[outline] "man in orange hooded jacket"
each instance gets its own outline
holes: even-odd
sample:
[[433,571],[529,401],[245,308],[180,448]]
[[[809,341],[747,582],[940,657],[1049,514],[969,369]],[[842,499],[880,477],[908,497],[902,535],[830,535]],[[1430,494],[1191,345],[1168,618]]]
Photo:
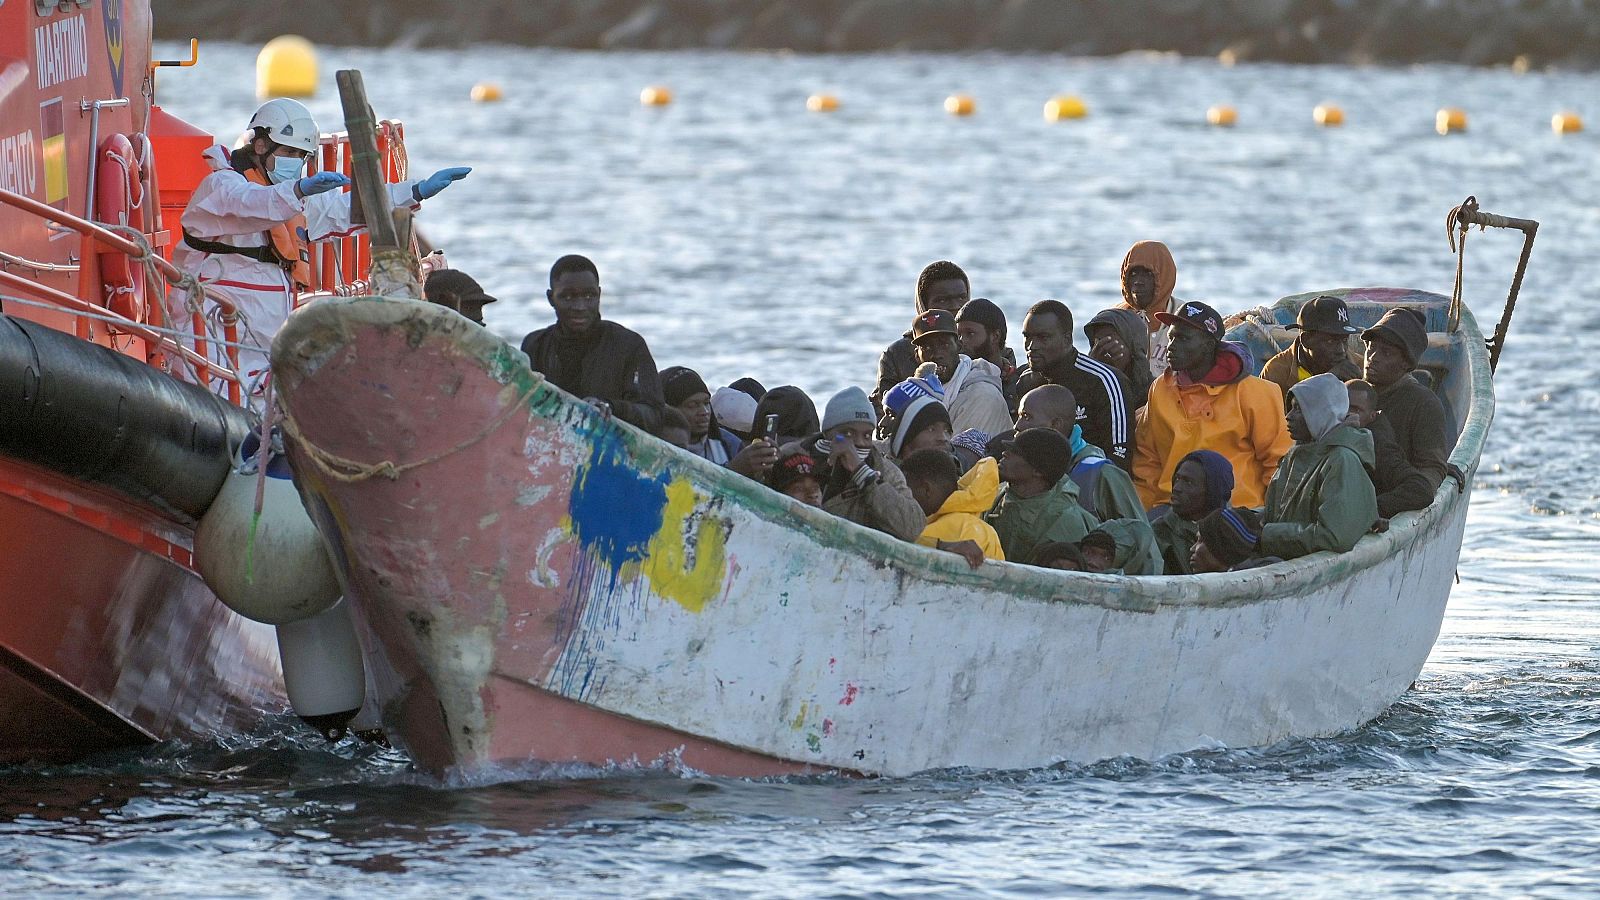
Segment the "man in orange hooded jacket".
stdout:
[[1183,302],[1172,296],[1176,283],[1176,265],[1169,248],[1160,241],[1143,240],[1135,243],[1126,254],[1121,267],[1121,281],[1124,300],[1122,307],[1136,312],[1144,319],[1149,333],[1149,362],[1152,378],[1159,378],[1167,369],[1168,341],[1157,317],[1161,313],[1175,313]]
[[1253,508],[1263,506],[1267,487],[1282,457],[1294,443],[1287,429],[1282,394],[1277,386],[1251,374],[1245,351],[1223,340],[1222,316],[1205,303],[1187,301],[1175,313],[1157,312],[1157,319],[1169,328],[1169,368],[1152,386],[1144,415],[1138,425],[1132,474],[1141,499],[1147,510],[1169,502],[1174,469],[1187,454],[1200,449],[1213,450],[1228,459],[1236,476],[1232,503]]

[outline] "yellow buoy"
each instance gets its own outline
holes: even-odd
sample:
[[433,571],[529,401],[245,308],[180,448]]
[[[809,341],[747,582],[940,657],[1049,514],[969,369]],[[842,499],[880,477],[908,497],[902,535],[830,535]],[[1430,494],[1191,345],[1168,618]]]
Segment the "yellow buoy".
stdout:
[[1045,119],[1052,122],[1064,120],[1072,120],[1084,118],[1088,112],[1085,102],[1079,97],[1075,95],[1065,95],[1051,98],[1044,106],[1043,113]]
[[642,105],[651,106],[662,106],[669,105],[673,100],[672,92],[664,86],[651,86],[643,89],[640,94],[640,101]]
[[480,82],[471,88],[470,96],[472,101],[482,103],[499,101],[503,99],[502,87],[492,82]]
[[1557,134],[1579,133],[1584,129],[1581,117],[1576,112],[1564,111],[1556,114],[1552,117],[1552,129]]
[[1455,132],[1461,132],[1467,130],[1467,117],[1465,112],[1459,108],[1447,107],[1437,111],[1435,124],[1436,130],[1440,135],[1446,135]]
[[1229,105],[1216,105],[1208,108],[1206,114],[1207,124],[1223,127],[1233,127],[1237,121],[1237,112],[1235,108]]
[[830,112],[838,109],[839,103],[837,97],[831,94],[814,94],[808,97],[806,104],[808,110],[814,112]]
[[310,97],[315,94],[317,83],[317,64],[314,46],[305,38],[295,35],[283,35],[273,39],[263,46],[257,57],[256,74],[256,90],[258,98],[285,97]]
[[969,95],[961,94],[956,94],[947,97],[944,103],[944,108],[949,114],[957,116],[969,116],[975,112],[976,106],[974,98]]
[[1338,127],[1344,125],[1344,114],[1342,108],[1334,104],[1324,103],[1315,107],[1313,111],[1313,117],[1316,124],[1323,127]]

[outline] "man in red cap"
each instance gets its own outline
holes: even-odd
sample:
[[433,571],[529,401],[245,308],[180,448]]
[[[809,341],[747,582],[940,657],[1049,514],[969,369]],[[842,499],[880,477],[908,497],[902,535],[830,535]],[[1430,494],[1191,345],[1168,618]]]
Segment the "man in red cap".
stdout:
[[1274,384],[1251,374],[1245,350],[1223,339],[1223,319],[1212,307],[1197,301],[1186,301],[1174,313],[1158,312],[1156,316],[1168,329],[1168,370],[1152,384],[1145,414],[1138,426],[1132,475],[1146,510],[1169,503],[1174,472],[1179,462],[1195,450],[1211,450],[1224,456],[1232,464],[1235,480],[1233,503],[1250,507],[1262,507],[1268,485],[1282,457],[1294,443],[1287,429],[1282,394]]
[[931,308],[914,318],[911,331],[920,373],[927,364],[933,365],[944,392],[943,400],[950,414],[953,433],[974,429],[992,434],[1011,429],[1013,423],[1003,389],[1000,370],[983,358],[971,358],[961,352],[956,316],[947,310]]
[[1261,377],[1278,385],[1282,391],[1286,405],[1289,390],[1296,384],[1315,375],[1331,372],[1343,382],[1359,377],[1359,368],[1348,359],[1348,341],[1360,330],[1351,324],[1347,306],[1341,298],[1324,294],[1303,303],[1298,311],[1297,322],[1288,328],[1301,331],[1290,347],[1273,356],[1262,369]]

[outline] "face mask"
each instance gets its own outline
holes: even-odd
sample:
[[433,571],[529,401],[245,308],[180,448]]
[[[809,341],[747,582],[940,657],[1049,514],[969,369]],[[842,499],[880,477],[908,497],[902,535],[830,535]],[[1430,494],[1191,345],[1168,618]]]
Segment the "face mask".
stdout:
[[296,179],[299,175],[304,165],[304,160],[291,157],[273,157],[273,167],[268,179],[275,184],[283,183]]

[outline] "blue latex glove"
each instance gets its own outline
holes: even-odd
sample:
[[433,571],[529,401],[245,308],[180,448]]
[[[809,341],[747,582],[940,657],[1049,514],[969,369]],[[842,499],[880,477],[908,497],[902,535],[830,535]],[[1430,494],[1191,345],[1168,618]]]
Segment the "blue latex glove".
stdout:
[[297,183],[297,189],[304,198],[349,185],[352,181],[343,174],[331,172],[320,172],[300,179]]
[[412,189],[417,200],[426,200],[438,194],[453,182],[464,178],[473,170],[469,167],[455,167],[440,170],[420,181]]

